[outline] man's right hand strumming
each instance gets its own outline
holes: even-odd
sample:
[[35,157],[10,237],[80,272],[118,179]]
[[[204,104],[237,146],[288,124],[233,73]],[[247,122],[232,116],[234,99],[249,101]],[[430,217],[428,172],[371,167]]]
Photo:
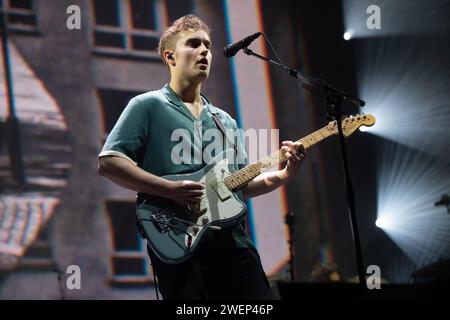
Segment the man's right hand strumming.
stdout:
[[181,180],[179,181],[169,181],[169,191],[168,198],[173,201],[181,205],[191,206],[199,203],[201,199],[204,194],[205,187],[203,183],[187,180]]
[[99,159],[99,173],[103,176],[126,188],[140,192],[169,199],[181,205],[191,206],[199,203],[204,192],[204,184],[199,182],[187,180],[174,181],[168,180],[162,178],[147,172],[141,169],[130,161],[121,157],[113,156],[106,156]]

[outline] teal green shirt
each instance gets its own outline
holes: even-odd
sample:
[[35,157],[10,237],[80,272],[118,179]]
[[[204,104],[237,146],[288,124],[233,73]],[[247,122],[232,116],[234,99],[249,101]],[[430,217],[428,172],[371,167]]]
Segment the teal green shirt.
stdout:
[[[108,137],[99,156],[117,156],[125,158],[131,161],[147,172],[160,176],[195,172],[203,168],[206,164],[203,151],[213,140],[201,139],[209,129],[218,129],[210,113],[215,113],[221,121],[225,129],[239,130],[236,121],[227,113],[213,106],[206,97],[202,96],[203,106],[199,119],[195,119],[191,112],[170,87],[166,85],[160,90],[148,92],[137,96],[130,100]],[[228,240],[226,246],[247,247],[253,247],[252,241],[240,224],[232,230],[233,243]],[[236,165],[235,169],[240,169],[243,165],[237,164],[246,162],[246,154],[243,145],[243,137],[241,133],[234,141],[238,154],[239,160]],[[189,143],[190,155],[183,152],[172,152],[180,149],[181,140]],[[223,149],[229,146],[221,134]],[[224,245],[217,242],[218,247]],[[191,137],[186,137],[187,132]],[[183,161],[187,159],[191,161]]]

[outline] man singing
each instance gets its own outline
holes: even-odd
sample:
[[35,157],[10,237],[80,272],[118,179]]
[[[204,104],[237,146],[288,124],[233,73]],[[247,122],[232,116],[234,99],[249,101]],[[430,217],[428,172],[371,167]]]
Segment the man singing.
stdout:
[[[204,160],[187,162],[174,161],[173,149],[179,142],[171,140],[172,134],[177,129],[187,130],[192,137],[209,129],[218,129],[212,115],[215,114],[226,129],[238,130],[236,122],[229,114],[213,106],[201,92],[202,83],[208,78],[212,60],[210,28],[198,18],[191,14],[178,19],[162,34],[159,44],[159,52],[170,73],[170,82],[161,89],[138,95],[129,102],[107,139],[99,158],[99,174],[126,188],[136,191],[141,194],[165,198],[183,206],[195,206],[204,194],[205,187],[203,183],[192,181],[170,181],[161,177],[170,174],[183,174],[197,171],[206,165]],[[164,299],[272,299],[270,288],[258,254],[242,224],[238,223],[235,227],[211,231],[194,255],[186,261],[179,264],[168,264],[159,259],[151,249],[148,250],[156,276]],[[242,190],[244,199],[268,193],[294,178],[298,173],[306,153],[302,144],[289,141],[285,141],[282,148],[288,160],[284,168],[277,171],[263,173],[254,179]],[[242,139],[236,143],[238,153],[245,154]],[[200,145],[203,151],[208,144],[203,141]],[[193,145],[192,150],[199,147]],[[236,163],[236,169],[240,168]]]

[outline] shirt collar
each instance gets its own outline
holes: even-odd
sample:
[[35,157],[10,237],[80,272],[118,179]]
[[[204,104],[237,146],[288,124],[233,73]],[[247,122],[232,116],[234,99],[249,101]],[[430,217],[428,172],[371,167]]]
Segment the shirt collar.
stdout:
[[169,84],[165,84],[162,90],[163,93],[166,97],[171,103],[176,105],[179,106],[181,102],[180,100],[172,89],[173,88],[170,88]]
[[[170,84],[165,84],[163,88],[162,89],[163,93],[170,102],[175,105],[179,107],[183,107],[182,102],[173,90],[169,85]],[[201,97],[203,101],[204,105],[209,111],[210,112],[215,114],[219,114],[219,111],[213,106],[212,105],[207,97],[202,94],[201,93]]]

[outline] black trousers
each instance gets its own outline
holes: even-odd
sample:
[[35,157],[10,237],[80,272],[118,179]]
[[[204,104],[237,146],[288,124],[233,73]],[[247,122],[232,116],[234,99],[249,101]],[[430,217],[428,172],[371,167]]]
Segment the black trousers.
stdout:
[[187,261],[181,264],[171,265],[164,263],[154,255],[150,248],[148,248],[154,271],[158,279],[159,288],[164,300],[194,300],[217,299],[237,299],[260,300],[273,299],[271,289],[261,264],[260,258],[256,250],[248,248],[239,248],[199,249],[195,255]]

